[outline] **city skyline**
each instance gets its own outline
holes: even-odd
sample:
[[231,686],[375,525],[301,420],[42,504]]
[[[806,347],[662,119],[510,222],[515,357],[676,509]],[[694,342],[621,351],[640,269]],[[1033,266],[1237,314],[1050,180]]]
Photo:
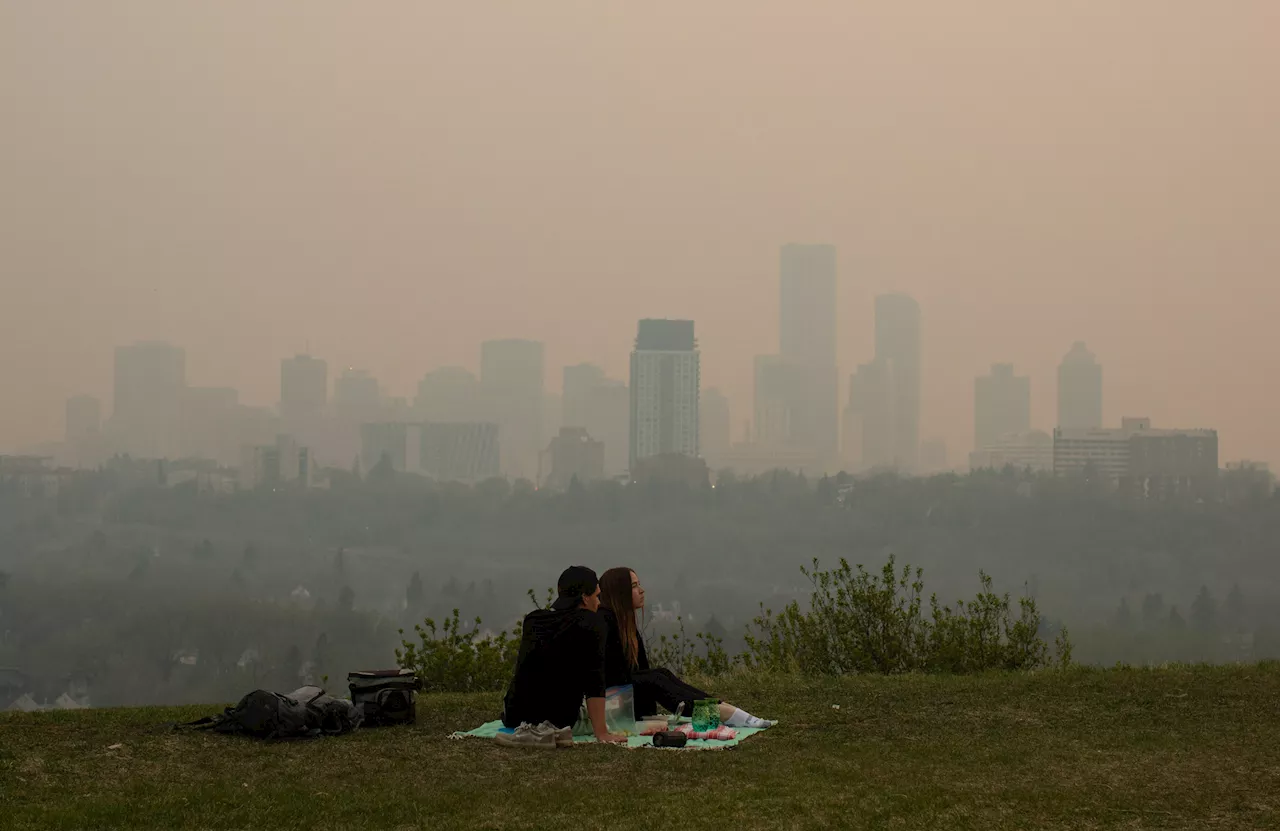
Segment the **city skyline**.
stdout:
[[[307,353],[282,359],[276,429],[310,443],[307,420],[323,414],[357,427],[366,422],[494,423],[533,458],[501,465],[504,475],[535,478],[547,436],[567,427],[585,427],[592,439],[604,438],[614,457],[624,440],[623,408],[628,384],[609,378],[596,364],[584,363],[562,367],[564,399],[560,424],[545,422],[543,344],[522,339],[499,339],[480,343],[481,366],[489,365],[489,386],[460,366],[430,368],[418,383],[416,399],[395,396],[368,370],[345,367],[333,379],[333,396],[328,397],[328,363]],[[208,431],[220,419],[252,414],[260,444],[272,438],[264,408],[241,405],[236,388],[184,386],[186,350],[164,342],[143,341],[117,347],[115,386],[127,395],[120,417],[95,397],[78,393],[65,401],[67,444],[75,438],[114,436],[113,452],[137,452],[129,424],[151,417],[147,438],[154,443],[165,431],[136,401],[140,367],[154,366],[165,371],[157,378],[142,378],[143,385],[166,401],[176,389],[178,402],[177,433],[167,439],[178,450],[165,457],[225,458],[241,449],[232,444],[199,444],[180,433]],[[842,459],[827,470],[895,467],[905,473],[925,473],[918,455],[937,450],[938,439],[915,440],[915,460],[902,461],[920,412],[905,415],[907,443],[898,438],[903,396],[899,386],[918,373],[920,329],[920,306],[909,296],[897,294],[877,297],[876,335],[880,351],[850,379],[850,405],[844,409]],[[1030,378],[1014,375],[1013,365],[996,363],[973,383],[974,434],[973,452],[994,447],[996,439],[1020,439],[1032,428]],[[755,356],[756,392],[746,435],[756,450],[782,449],[778,438],[788,433],[774,421],[787,418],[796,397],[796,376],[776,372],[788,366],[781,355]],[[1101,413],[1101,365],[1083,342],[1076,341],[1058,366],[1058,413]],[[717,424],[712,458],[730,452],[733,417],[719,389],[706,388],[714,400]],[[693,337],[672,327],[693,325],[691,321],[642,320],[637,343]],[[514,407],[522,392],[499,389],[513,383],[527,387],[525,398],[544,402],[529,419],[530,407]],[[1083,430],[1087,416],[1049,426]],[[367,465],[363,446],[350,448]],[[892,371],[894,363],[907,365],[906,375]],[[706,431],[706,418],[698,418],[697,431]],[[527,429],[510,426],[522,420],[534,425]],[[609,463],[610,476],[619,472],[619,463]],[[854,404],[863,395],[864,413]],[[1102,429],[1101,418],[1088,426]]]
[[[104,4],[15,3],[5,23],[9,116],[2,159],[5,302],[0,307],[1,448],[11,452],[58,437],[65,399],[82,392],[109,401],[113,347],[148,338],[185,347],[191,385],[238,388],[242,405],[275,404],[280,359],[307,351],[337,366],[367,367],[397,396],[409,397],[430,366],[464,366],[478,375],[477,342],[519,336],[546,344],[547,389],[559,388],[558,367],[588,360],[624,380],[635,319],[661,315],[697,320],[705,384],[720,387],[738,415],[752,406],[752,356],[778,350],[778,247],[792,240],[832,243],[841,254],[837,305],[840,405],[855,367],[871,359],[873,297],[907,291],[925,310],[920,435],[945,438],[955,460],[972,441],[971,380],[995,362],[1012,362],[1033,381],[1033,425],[1052,425],[1056,366],[1073,341],[1084,340],[1107,366],[1104,423],[1142,412],[1161,424],[1217,426],[1224,458],[1280,459],[1267,379],[1280,373],[1270,334],[1280,300],[1277,165],[1280,105],[1264,80],[1277,74],[1273,3],[1243,0],[1227,15],[1186,0],[1092,9],[1066,3],[1035,12],[1008,0],[986,0],[976,8],[794,3],[785,14],[709,0],[674,27],[670,9],[646,4],[618,20],[601,7],[552,1],[545,14],[470,3],[441,16],[414,6],[388,16],[340,3],[304,20],[234,9],[130,0],[131,15]],[[347,61],[353,39],[368,46],[361,61]]]

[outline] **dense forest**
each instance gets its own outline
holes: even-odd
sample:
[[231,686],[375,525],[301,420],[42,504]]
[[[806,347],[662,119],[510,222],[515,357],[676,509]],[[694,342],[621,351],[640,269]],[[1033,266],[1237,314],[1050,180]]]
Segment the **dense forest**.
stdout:
[[924,569],[925,588],[947,601],[974,594],[980,570],[994,577],[996,591],[1033,596],[1048,622],[1070,626],[1079,661],[1144,663],[1177,660],[1249,660],[1280,655],[1280,505],[1267,475],[1249,470],[1223,472],[1222,498],[1211,503],[1171,504],[1123,499],[1095,482],[1008,471],[932,477],[809,478],[781,471],[745,480],[723,472],[712,484],[685,476],[651,477],[638,483],[599,482],[554,494],[522,481],[491,480],[476,485],[442,484],[376,467],[365,476],[332,472],[328,489],[264,489],[218,495],[184,485],[139,484],[108,470],[80,475],[50,500],[0,490],[0,699],[0,709],[25,694],[33,702],[72,701],[98,705],[227,700],[257,686],[287,689],[327,678],[338,689],[348,670],[391,665],[400,629],[459,608],[464,620],[482,619],[481,629],[507,627],[529,608],[528,589],[544,592],[565,565],[630,566],[638,572],[651,600],[645,624],[654,632],[672,631],[679,615],[688,630],[714,630],[732,651],[758,609],[809,597],[801,565],[846,559],[876,568],[889,557]]

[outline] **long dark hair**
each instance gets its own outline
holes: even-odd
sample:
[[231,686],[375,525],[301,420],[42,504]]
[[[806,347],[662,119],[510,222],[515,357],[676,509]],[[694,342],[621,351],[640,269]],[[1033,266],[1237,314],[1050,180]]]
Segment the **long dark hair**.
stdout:
[[632,577],[633,569],[623,566],[608,569],[599,577],[601,605],[613,611],[617,619],[624,654],[630,667],[635,669],[638,665],[639,638],[633,601]]

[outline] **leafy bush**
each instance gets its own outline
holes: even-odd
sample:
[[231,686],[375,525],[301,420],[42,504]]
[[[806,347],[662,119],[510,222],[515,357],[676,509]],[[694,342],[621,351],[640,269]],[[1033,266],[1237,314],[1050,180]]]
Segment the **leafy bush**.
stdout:
[[[513,674],[522,634],[522,621],[517,621],[510,631],[501,630],[494,634],[481,635],[481,618],[475,617],[473,626],[464,628],[461,622],[459,610],[455,608],[439,627],[431,617],[414,627],[418,643],[405,639],[395,653],[398,666],[414,670],[427,692],[465,692],[498,691],[503,690]],[[527,593],[536,608],[540,606],[532,589]],[[554,595],[550,591],[547,600],[540,608],[548,608]]]
[[726,674],[742,662],[741,655],[731,658],[723,648],[723,639],[707,633],[699,632],[695,633],[696,642],[702,645],[703,655],[697,654],[695,640],[687,636],[682,615],[677,617],[679,633],[660,636],[649,656],[651,666],[667,668],[679,676],[691,675],[714,676]]
[[[746,637],[747,650],[741,658],[747,668],[769,671],[798,671],[819,676],[858,673],[892,674],[914,671],[964,673],[993,669],[1022,670],[1049,666],[1048,647],[1040,637],[1041,619],[1033,598],[1020,598],[1015,616],[1008,594],[998,595],[991,591],[992,579],[980,571],[981,592],[971,601],[960,600],[954,607],[940,604],[936,595],[930,597],[928,617],[923,613],[923,571],[904,566],[899,573],[892,555],[877,576],[842,559],[837,569],[820,571],[817,560],[801,570],[814,586],[807,613],[794,601],[777,614],[763,607]],[[1070,643],[1064,628],[1056,639],[1058,662],[1070,662]]]
[[[701,631],[689,638],[682,616],[677,618],[679,632],[660,636],[650,651],[650,663],[681,675],[716,677],[741,668],[753,671],[838,675],[853,673],[895,674],[909,672],[968,673],[990,670],[1030,670],[1051,665],[1049,647],[1041,636],[1041,618],[1033,598],[1023,597],[1013,606],[1009,595],[993,593],[991,577],[979,571],[981,591],[971,600],[943,606],[933,594],[925,612],[923,570],[905,566],[899,571],[892,555],[877,575],[843,559],[835,570],[821,571],[817,560],[801,570],[814,586],[807,613],[794,601],[777,614],[763,607],[746,634],[747,651],[732,657],[724,651],[722,638]],[[521,621],[509,631],[481,635],[481,618],[464,628],[457,609],[438,626],[431,617],[415,627],[418,643],[405,639],[395,655],[401,667],[414,669],[428,692],[494,691],[503,689],[513,673],[522,633]],[[1055,637],[1056,663],[1070,664],[1071,643],[1064,627]],[[531,589],[527,594],[535,607],[548,608],[555,594],[549,590],[542,604]]]

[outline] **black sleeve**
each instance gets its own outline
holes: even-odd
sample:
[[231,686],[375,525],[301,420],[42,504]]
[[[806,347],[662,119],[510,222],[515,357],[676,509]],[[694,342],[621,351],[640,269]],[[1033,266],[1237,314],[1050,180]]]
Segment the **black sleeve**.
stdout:
[[583,695],[588,698],[596,698],[603,697],[605,693],[605,652],[607,629],[605,622],[598,614],[587,612],[584,616],[584,624],[582,630],[584,641],[584,655],[582,681]]
[[645,644],[641,633],[637,630],[637,670],[642,670],[646,671],[650,669]]
[[623,652],[621,637],[616,615],[609,609],[602,607],[598,613],[605,626],[605,653],[604,666],[605,682],[607,686],[616,686],[631,683],[630,668]]

